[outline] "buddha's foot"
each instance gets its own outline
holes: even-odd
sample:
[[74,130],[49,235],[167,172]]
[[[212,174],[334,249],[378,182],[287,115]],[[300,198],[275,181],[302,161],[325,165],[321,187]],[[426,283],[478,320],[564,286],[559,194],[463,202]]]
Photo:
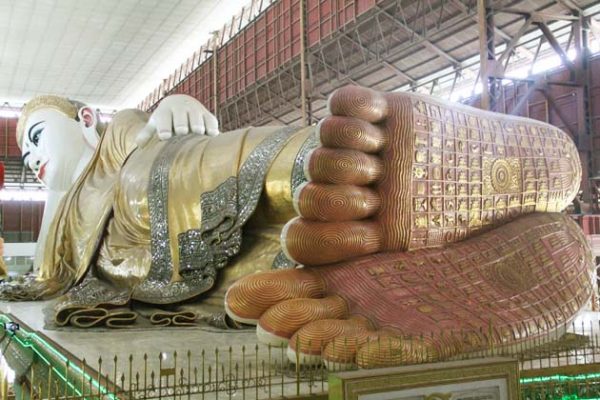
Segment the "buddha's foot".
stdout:
[[282,243],[287,256],[302,265],[322,265],[386,251],[402,251],[435,247],[459,241],[528,213],[561,211],[576,194],[581,176],[581,169],[576,147],[568,135],[554,127],[537,121],[486,112],[470,107],[444,103],[429,97],[404,93],[380,93],[360,87],[346,87],[336,91],[329,99],[330,116],[322,120],[316,131],[321,145],[306,157],[305,170],[309,182],[299,188],[293,196],[299,217],[287,223],[282,234]]
[[248,276],[235,283],[226,294],[226,308],[230,318],[245,323],[257,323],[258,340],[275,345],[288,344],[288,355],[292,362],[314,362],[322,359],[327,363],[372,367],[441,359],[494,346],[524,346],[564,327],[590,298],[593,266],[591,252],[578,226],[566,215],[554,213],[537,213],[528,215],[478,236],[440,248],[401,252],[378,253],[350,261],[316,267],[265,272]]

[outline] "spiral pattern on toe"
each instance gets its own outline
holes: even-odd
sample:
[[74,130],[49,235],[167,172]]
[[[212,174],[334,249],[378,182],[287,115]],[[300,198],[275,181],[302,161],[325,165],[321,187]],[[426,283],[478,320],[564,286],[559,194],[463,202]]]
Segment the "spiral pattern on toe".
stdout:
[[256,323],[262,314],[270,307],[282,301],[297,298],[318,298],[324,295],[324,283],[318,276],[303,269],[293,269],[280,271],[268,271],[247,276],[234,283],[229,289],[225,297],[225,305],[227,313],[234,320],[245,323]]
[[326,319],[341,319],[345,317],[347,313],[347,304],[340,296],[332,296],[322,299],[294,299],[281,302],[270,308],[262,315],[259,321],[259,327],[263,330],[275,336],[289,339],[297,330],[311,322]]
[[338,89],[329,97],[328,108],[333,115],[341,115],[359,118],[369,122],[375,123],[381,121],[387,116],[388,110],[388,105],[384,96],[380,93],[370,89],[353,86],[349,86]]
[[294,196],[294,205],[299,215],[310,220],[329,221],[333,222],[338,221],[344,221],[364,219],[376,213],[381,205],[381,198],[376,192],[369,188],[351,185],[330,185],[310,183],[301,186]]
[[356,364],[356,355],[359,348],[364,344],[372,340],[375,340],[374,332],[364,329],[362,330],[358,329],[353,332],[347,332],[336,337],[325,346],[322,353],[322,358],[330,368],[338,369],[340,366]]
[[334,320],[328,319],[313,322],[303,327],[294,334],[288,344],[289,348],[295,353],[302,355],[320,355],[328,343],[340,336],[355,336],[359,334],[365,334],[369,328],[369,323],[365,320],[357,320],[353,319],[347,320]]
[[308,155],[305,164],[305,168],[306,176],[315,182],[324,183],[343,184],[366,185],[372,184],[380,179],[383,173],[383,163],[378,157],[369,155],[359,151],[354,150],[317,148]]
[[331,116],[322,120],[317,127],[317,135],[322,146],[332,148],[339,148],[352,149],[368,153],[376,153],[382,150],[385,146],[387,142],[386,137],[381,129],[377,126],[356,118],[348,117]]
[[404,339],[400,337],[382,336],[378,336],[375,340],[371,340],[361,346],[356,355],[356,362],[359,368],[371,368],[388,367],[398,365],[431,362],[435,361],[439,359],[438,353],[428,341],[423,339]]
[[[381,214],[384,208],[379,186],[385,175],[391,175],[384,167],[384,160],[381,156],[389,146],[388,132],[384,129],[391,107],[386,95],[368,89],[350,86],[336,90],[329,98],[329,109],[332,115],[322,120],[316,130],[321,146],[305,155],[304,171],[309,183],[299,187],[293,197],[294,206],[301,218],[289,221],[282,233],[282,246],[288,257],[304,265],[320,265],[337,262],[380,251],[386,239],[381,237]],[[394,203],[406,203],[404,197],[394,198]]]
[[295,218],[283,227],[281,240],[282,246],[287,256],[300,264],[309,265],[320,265],[337,262],[346,259],[376,252],[381,249],[382,243],[380,228],[377,223],[356,221],[327,223],[323,222],[315,222],[300,218]]

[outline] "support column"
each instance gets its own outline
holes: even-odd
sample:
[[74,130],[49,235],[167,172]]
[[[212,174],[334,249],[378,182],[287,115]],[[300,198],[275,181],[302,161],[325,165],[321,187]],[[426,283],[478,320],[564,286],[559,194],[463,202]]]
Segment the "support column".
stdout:
[[576,80],[581,86],[580,95],[581,99],[578,103],[578,146],[582,163],[582,180],[583,202],[589,202],[592,206],[592,211],[596,213],[600,212],[598,194],[598,187],[600,183],[600,179],[595,179],[599,174],[599,168],[598,161],[593,152],[593,139],[594,133],[592,127],[592,115],[590,85],[591,80],[589,66],[590,55],[589,44],[589,17],[583,17],[578,11],[579,20],[574,23],[574,37],[576,48],[577,56],[575,64],[576,68]]
[[480,61],[481,69],[480,74],[482,87],[481,102],[481,108],[488,110],[495,110],[497,101],[500,94],[501,79],[496,76],[497,69],[497,62],[495,52],[495,33],[494,12],[490,4],[490,0],[478,0],[478,21],[480,41]]
[[488,0],[477,0],[478,14],[478,22],[480,46],[480,76],[482,88],[480,107],[485,110],[490,110],[490,97],[488,81],[489,72],[488,63],[489,58],[488,51],[488,45],[487,24]]
[[212,95],[213,99],[212,103],[213,112],[216,118],[219,120],[218,105],[218,94],[219,96],[218,87],[218,31],[214,35],[214,43],[212,51],[212,65],[213,69],[212,84],[213,91]]
[[302,125],[304,127],[310,125],[311,121],[311,116],[310,83],[308,72],[309,71],[307,45],[307,17],[306,0],[299,0],[300,14],[299,12],[300,20],[300,91],[301,103]]

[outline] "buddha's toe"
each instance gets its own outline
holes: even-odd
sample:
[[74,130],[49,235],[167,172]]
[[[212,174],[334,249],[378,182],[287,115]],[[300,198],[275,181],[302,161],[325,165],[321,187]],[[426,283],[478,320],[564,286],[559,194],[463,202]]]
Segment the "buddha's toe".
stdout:
[[346,317],[347,313],[347,304],[340,296],[331,296],[322,299],[300,298],[283,301],[271,307],[260,317],[257,329],[258,339],[264,343],[278,346],[286,344],[296,331],[312,322],[327,319],[342,319]]
[[372,154],[377,153],[384,149],[387,142],[387,137],[382,128],[367,121],[352,117],[348,117],[332,115],[325,118],[318,124],[316,134],[322,146],[329,148],[339,148],[352,149]]
[[378,156],[365,153],[357,150],[319,147],[309,153],[306,158],[305,165],[305,174],[310,181],[320,183],[341,184],[368,185],[376,182],[381,179],[383,172],[383,162]]
[[309,265],[318,265],[337,262],[381,251],[385,240],[382,236],[378,217],[383,206],[378,187],[385,177],[387,162],[381,155],[389,145],[389,134],[383,127],[389,113],[388,100],[384,94],[368,89],[357,87],[346,87],[334,91],[329,100],[329,109],[332,115],[323,119],[317,127],[317,136],[321,145],[306,156],[304,164],[304,171],[309,183],[298,188],[294,194],[294,206],[300,217],[289,221],[282,234],[282,245],[288,256],[300,264]]
[[304,269],[289,269],[291,270],[268,271],[247,276],[234,283],[229,289],[225,297],[225,308],[229,317],[238,322],[256,325],[262,314],[274,305],[286,300],[298,298],[318,298],[324,296],[324,284],[318,275]]
[[384,94],[370,89],[354,86],[348,86],[336,90],[330,97],[328,101],[328,108],[333,115],[355,117],[369,122],[376,123],[382,121],[388,115],[388,103]]
[[311,265],[319,265],[336,262],[344,259],[373,253],[381,250],[382,239],[379,225],[371,221],[350,221],[329,223],[313,221],[302,218],[295,218],[286,225],[282,232],[282,246],[287,256],[300,264]]
[[296,191],[294,197],[294,205],[296,210],[299,215],[308,220],[327,222],[339,222],[344,221],[359,220],[373,216],[378,211],[381,204],[381,199],[377,192],[370,188],[353,185],[343,185],[321,184],[310,182],[299,187]]
[[345,332],[337,336],[326,345],[322,352],[322,359],[328,370],[337,371],[349,369],[356,367],[356,355],[359,348],[366,343],[377,340],[377,332],[369,329],[354,329],[356,330]]
[[341,320],[329,319],[312,322],[302,327],[293,335],[288,344],[288,358],[292,363],[301,364],[317,364],[321,362],[321,355],[328,344],[337,338],[344,337],[353,337],[366,334],[371,328],[371,324],[363,318],[352,318],[347,320]]
[[320,145],[305,157],[304,171],[309,183],[298,188],[294,194],[294,205],[299,217],[288,222],[282,234],[282,245],[290,258],[303,265],[319,265],[338,262],[386,250],[395,250],[406,247],[405,226],[398,226],[398,221],[405,221],[409,211],[410,162],[412,154],[403,150],[412,146],[410,130],[401,128],[411,124],[410,112],[411,107],[408,101],[400,102],[394,97],[368,89],[357,87],[345,87],[334,91],[329,100],[329,109],[332,115],[323,119],[318,126],[316,132]]
[[359,348],[356,355],[356,363],[359,368],[377,368],[419,363],[431,362],[439,359],[439,353],[432,343],[425,338],[406,338],[396,335],[392,335],[388,332],[379,332],[374,339],[360,344]]

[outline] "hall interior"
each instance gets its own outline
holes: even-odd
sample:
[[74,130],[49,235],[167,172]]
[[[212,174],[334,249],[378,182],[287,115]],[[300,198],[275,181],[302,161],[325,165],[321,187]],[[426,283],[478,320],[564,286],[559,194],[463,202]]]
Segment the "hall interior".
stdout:
[[[563,208],[554,210],[551,202],[536,198],[537,211],[556,211],[568,216],[580,229],[593,258],[589,295],[578,314],[563,318],[571,301],[580,303],[572,289],[565,284],[559,318],[547,311],[546,303],[554,302],[552,285],[545,289],[545,296],[527,299],[534,313],[531,324],[510,325],[513,342],[505,337],[497,314],[481,315],[482,326],[467,332],[458,322],[419,334],[399,333],[399,343],[384,336],[352,336],[341,342],[348,360],[326,358],[326,342],[304,344],[295,336],[289,347],[285,344],[264,343],[265,333],[232,318],[223,306],[227,285],[242,277],[219,270],[210,278],[221,283],[206,295],[211,298],[198,307],[187,298],[174,304],[147,304],[129,294],[126,302],[118,302],[122,287],[106,289],[111,297],[90,307],[77,305],[90,313],[63,325],[56,323],[56,298],[41,301],[0,301],[0,399],[350,398],[351,383],[338,390],[338,382],[367,379],[372,373],[357,357],[357,348],[390,348],[376,368],[395,365],[432,371],[454,361],[450,368],[459,371],[463,362],[513,362],[521,378],[507,378],[510,382],[490,389],[442,386],[441,380],[431,378],[423,385],[439,389],[420,392],[412,387],[364,384],[363,392],[352,395],[372,398],[442,399],[433,395],[447,389],[448,398],[511,398],[512,379],[522,398],[591,399],[600,397],[600,296],[595,271],[600,257],[600,0],[0,0],[0,252],[6,273],[3,282],[31,282],[42,261],[37,248],[46,229],[42,223],[53,193],[27,159],[18,121],[28,118],[27,105],[35,96],[54,95],[76,101],[94,112],[99,127],[111,126],[120,110],[137,109],[149,118],[160,111],[161,101],[174,95],[189,95],[215,116],[221,136],[247,131],[247,126],[284,133],[321,131],[332,114],[332,96],[341,87],[367,87],[376,93],[406,95],[412,99],[434,99],[431,104],[477,116],[461,106],[498,113],[498,121],[521,121],[565,133],[580,159],[581,176],[559,184],[580,187]],[[281,228],[290,216],[307,212],[292,193],[312,177],[304,163],[314,146],[335,147],[319,134],[303,145],[285,142],[289,146],[272,151],[291,154],[263,174],[265,182],[255,200],[260,203],[244,227],[240,270],[246,274],[253,262],[273,268],[308,263],[297,262],[283,247],[279,252]],[[535,286],[553,274],[518,275],[528,262],[521,258],[518,268],[502,270],[492,278]],[[434,181],[445,181],[455,176],[445,157],[429,163],[428,200],[433,196]],[[99,243],[109,229],[105,219],[96,236],[85,236],[85,242],[95,243],[90,265],[102,257]],[[309,253],[326,253],[351,234],[336,226],[331,240]],[[427,342],[454,345],[459,336],[460,352],[447,356]],[[515,169],[517,185],[524,194],[526,180],[525,163]],[[475,126],[465,123],[469,134],[494,130],[477,121]],[[215,155],[215,161],[239,154],[233,146]],[[368,247],[371,232],[361,231],[356,246]],[[423,224],[436,230],[432,202],[425,205],[431,218]],[[249,303],[262,304],[273,296],[267,289]],[[353,249],[325,265],[352,261]],[[423,115],[433,132],[435,113],[430,106]],[[453,218],[460,216],[458,193],[452,195]],[[382,130],[387,126],[372,116],[363,120]],[[101,207],[93,195],[80,209]],[[353,206],[331,200],[339,214]],[[255,153],[241,146],[238,159],[249,158]],[[443,178],[432,178],[435,164],[443,167]],[[376,217],[374,211],[364,211],[358,222]],[[548,176],[563,171],[547,162]],[[186,208],[183,198],[167,214]],[[104,274],[124,260],[115,256]],[[291,313],[282,318],[292,325],[298,316]],[[210,184],[198,199],[216,191]],[[123,238],[138,231],[124,227]],[[120,210],[116,207],[105,214],[113,218]],[[379,191],[373,180],[363,187]],[[451,131],[442,117],[443,135]],[[189,157],[199,163],[210,156]],[[497,220],[482,231],[501,226]],[[366,151],[367,158],[384,152]],[[208,138],[209,122],[201,128]],[[85,122],[85,115],[76,116],[77,123]],[[176,123],[170,134],[177,141]],[[416,207],[416,193],[408,207]],[[303,345],[314,353],[300,352]]]

